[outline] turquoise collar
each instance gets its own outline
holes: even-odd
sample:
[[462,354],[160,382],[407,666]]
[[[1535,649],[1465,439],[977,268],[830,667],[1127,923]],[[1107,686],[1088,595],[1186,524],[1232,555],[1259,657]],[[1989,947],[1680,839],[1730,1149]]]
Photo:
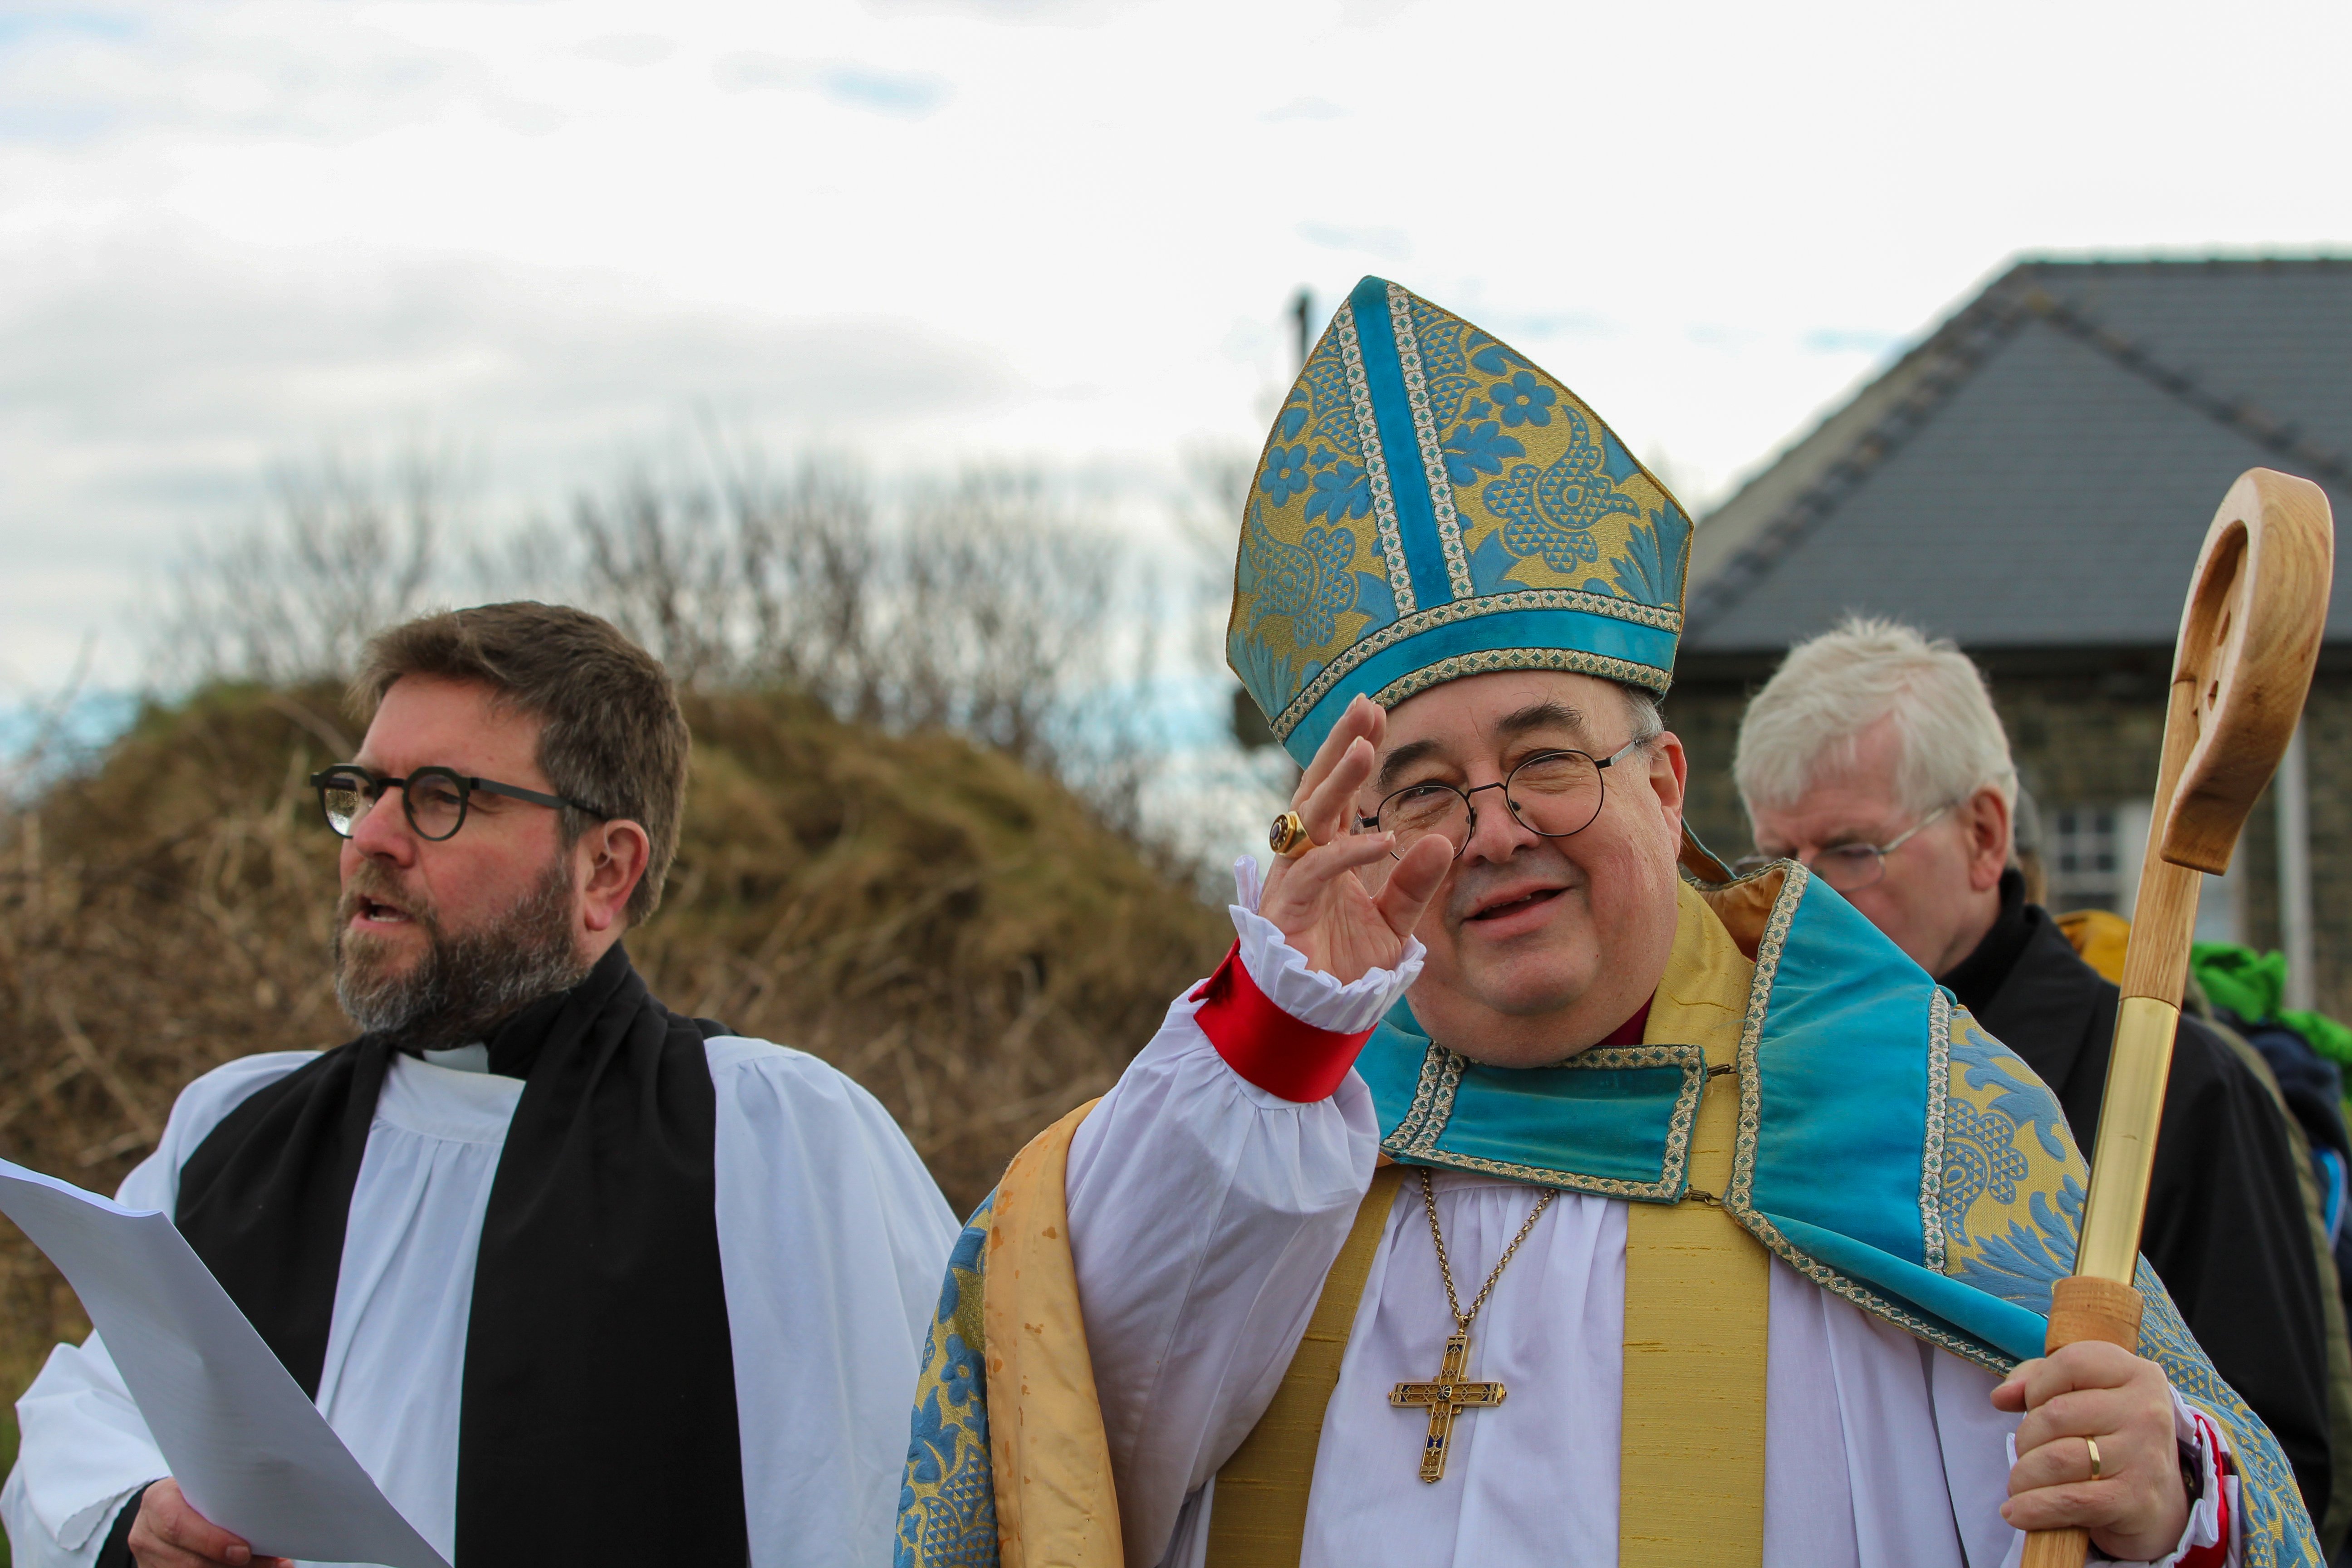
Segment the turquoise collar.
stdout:
[[[1730,1191],[1712,1196],[1787,1263],[1883,1317],[1990,1365],[2041,1353],[2048,1281],[2038,1278],[1990,1295],[1985,1283],[1952,1278],[1948,1233],[1966,1213],[1948,1213],[1941,1177],[1956,1012],[1948,994],[1838,895],[1794,865],[1757,874],[1783,878],[1762,933],[1736,1069],[1741,1110]],[[1688,1140],[1707,1073],[1699,1047],[1667,1043],[1592,1049],[1558,1067],[1513,1070],[1480,1065],[1425,1036],[1407,1004],[1401,1003],[1376,1031],[1357,1065],[1376,1102],[1385,1152],[1401,1162],[1470,1171],[1632,1202],[1675,1203],[1688,1195]],[[1991,1039],[1971,1029],[1969,1039],[2002,1058],[2047,1100],[2048,1093]],[[2072,1213],[2052,1215],[2065,1259],[2072,1264]]]

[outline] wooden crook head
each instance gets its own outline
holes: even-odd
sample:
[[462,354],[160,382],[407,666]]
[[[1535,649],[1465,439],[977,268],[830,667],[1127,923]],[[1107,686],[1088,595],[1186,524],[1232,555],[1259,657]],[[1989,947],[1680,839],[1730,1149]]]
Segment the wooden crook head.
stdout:
[[2325,492],[2310,481],[2257,467],[2240,476],[2217,511],[2201,549],[2178,643],[2163,767],[2161,856],[2173,864],[2217,875],[2226,870],[2242,824],[2285,751],[2304,707],[2324,630],[2332,578],[2332,512]]

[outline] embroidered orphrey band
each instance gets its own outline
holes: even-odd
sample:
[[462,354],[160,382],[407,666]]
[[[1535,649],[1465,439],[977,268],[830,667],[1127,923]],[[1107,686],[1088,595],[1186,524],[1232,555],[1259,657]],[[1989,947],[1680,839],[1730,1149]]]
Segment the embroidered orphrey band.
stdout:
[[[1532,610],[1574,610],[1679,634],[1683,619],[1676,611],[1577,589],[1529,589],[1459,600],[1405,615],[1339,652],[1299,691],[1271,723],[1278,739],[1286,739],[1334,688],[1368,659],[1423,632],[1486,616]],[[1666,672],[1652,667],[1591,654],[1585,658],[1609,665],[1608,669],[1566,665],[1537,666],[1574,669],[1625,679],[1663,695],[1667,684]]]
[[1391,487],[1364,368],[1361,347],[1352,306],[1343,306],[1334,317],[1351,406],[1355,416],[1376,519],[1377,530],[1391,586],[1400,616],[1411,614],[1417,606],[1402,540]]
[[1417,337],[1412,321],[1412,295],[1392,281],[1387,286],[1391,319],[1420,457],[1454,600],[1471,599],[1474,589],[1452,487],[1441,450]]
[[1939,986],[1932,994],[1928,1028],[1927,1089],[1919,1205],[1923,1230],[1925,1266],[1941,1274],[1947,1267],[1947,1237],[1943,1209],[1943,1162],[1949,1081],[1951,1002]]

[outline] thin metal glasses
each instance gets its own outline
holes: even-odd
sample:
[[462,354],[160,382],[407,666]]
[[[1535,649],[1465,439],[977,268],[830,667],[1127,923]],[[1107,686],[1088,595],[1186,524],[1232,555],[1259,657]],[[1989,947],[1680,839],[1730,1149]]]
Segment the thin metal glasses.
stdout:
[[436,842],[452,838],[464,825],[472,794],[480,793],[499,795],[553,808],[570,807],[605,821],[610,816],[574,799],[464,774],[438,765],[418,768],[404,778],[381,773],[356,764],[338,764],[310,775],[326,823],[338,836],[348,839],[367,810],[390,788],[400,788],[406,819],[420,837]]
[[1500,782],[1465,790],[1436,780],[1408,785],[1385,797],[1373,815],[1358,816],[1360,828],[1393,834],[1392,858],[1400,858],[1419,839],[1432,832],[1444,834],[1458,858],[1475,832],[1476,821],[1475,794],[1498,789],[1514,819],[1530,831],[1548,837],[1568,837],[1585,829],[1598,816],[1605,797],[1604,772],[1644,743],[1638,737],[1603,760],[1574,750],[1541,751],[1524,759]]
[[[1854,892],[1881,881],[1885,872],[1885,858],[1925,828],[1952,811],[1952,803],[1935,809],[1885,845],[1843,844],[1820,850],[1810,864],[1813,873],[1840,893]],[[1786,857],[1769,856],[1759,853],[1742,858],[1733,865],[1734,874],[1744,877]]]

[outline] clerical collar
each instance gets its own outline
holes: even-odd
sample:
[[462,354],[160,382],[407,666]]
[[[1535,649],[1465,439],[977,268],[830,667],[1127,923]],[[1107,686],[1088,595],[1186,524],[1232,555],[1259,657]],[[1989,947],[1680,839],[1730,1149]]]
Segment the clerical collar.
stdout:
[[527,1078],[554,1022],[572,997],[588,996],[593,1005],[601,1007],[634,971],[622,943],[616,942],[577,984],[530,1001],[493,1028],[486,1040],[449,1048],[422,1048],[393,1041],[396,1050],[434,1066],[520,1079]]
[[2002,986],[2031,939],[2033,922],[2030,906],[2025,903],[2022,873],[2013,868],[2004,870],[2000,884],[2000,908],[1993,924],[1970,954],[1939,979],[1970,1012],[1981,1016]]
[[1599,1044],[1604,1047],[1636,1046],[1642,1044],[1652,1008],[1653,998],[1645,1001],[1633,1016],[1622,1024]]

